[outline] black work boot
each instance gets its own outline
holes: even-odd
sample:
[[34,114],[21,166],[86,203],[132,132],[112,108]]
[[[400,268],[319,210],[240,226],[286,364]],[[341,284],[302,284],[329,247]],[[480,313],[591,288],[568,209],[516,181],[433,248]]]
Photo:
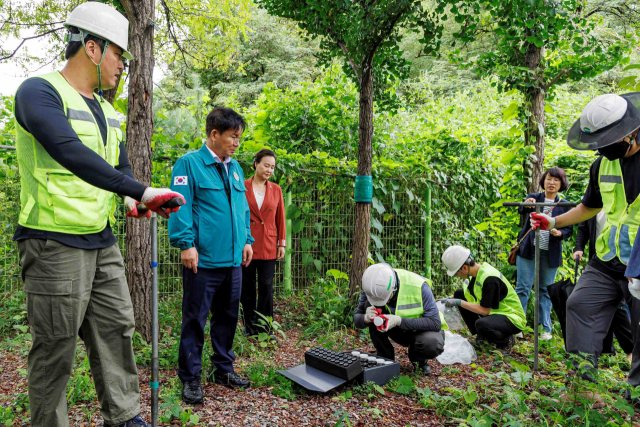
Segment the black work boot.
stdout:
[[183,387],[182,398],[185,403],[190,404],[201,404],[203,401],[203,395],[199,378],[198,378],[183,382]]
[[116,425],[112,425],[108,424],[105,421],[104,426],[107,427],[149,427],[149,425],[139,416],[141,415],[138,415],[133,418],[121,424]]
[[497,350],[502,354],[506,356],[511,354],[513,346],[515,345],[515,339],[514,335],[510,335],[507,344],[503,346],[496,346]]
[[428,360],[425,360],[424,362],[416,364],[416,368],[417,370],[422,372],[425,375],[430,375],[431,373],[431,368],[428,362]]
[[482,336],[478,334],[477,334],[475,339],[473,342],[469,341],[476,350],[483,350],[485,347],[490,346],[490,343]]
[[214,383],[226,386],[230,388],[247,388],[251,385],[250,381],[241,377],[235,372],[220,374],[214,374]]

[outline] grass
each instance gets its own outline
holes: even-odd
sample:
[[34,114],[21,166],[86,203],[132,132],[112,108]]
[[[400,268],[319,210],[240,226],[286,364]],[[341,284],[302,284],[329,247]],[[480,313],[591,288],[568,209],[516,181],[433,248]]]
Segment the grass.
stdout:
[[[428,411],[441,420],[447,419],[463,426],[633,426],[637,417],[634,409],[622,396],[627,388],[624,355],[620,350],[616,356],[606,355],[601,358],[597,384],[586,382],[573,372],[561,338],[556,335],[553,340],[540,342],[540,373],[533,373],[533,340],[518,341],[513,355],[505,357],[498,352],[479,354],[479,359],[471,366],[452,365],[440,368],[440,377],[425,377],[412,374],[402,376],[381,387],[370,384],[339,388],[331,399],[342,408],[335,413],[331,422],[338,426],[354,425],[353,414],[358,413],[375,424],[384,418],[383,404],[390,400]],[[278,298],[277,316],[280,322],[268,318],[262,320],[281,337],[293,330],[300,331],[296,346],[304,348],[315,344],[336,349],[358,348],[368,341],[368,336],[352,329],[351,318],[355,302],[345,296],[345,284],[334,280],[325,280],[312,290]],[[234,344],[239,368],[252,382],[254,388],[262,388],[288,401],[313,398],[306,391],[278,374],[280,368],[274,360],[279,345],[261,339],[243,337],[239,327]],[[28,352],[30,341],[22,293],[0,299],[0,309],[7,314],[0,323],[0,349],[25,357]],[[176,296],[160,302],[160,356],[161,375],[164,379],[176,366],[181,318],[180,297]],[[67,391],[68,406],[81,405],[85,421],[92,421],[97,412],[96,396],[84,347],[79,344],[74,369]],[[181,382],[173,375],[161,388],[160,422],[180,421],[184,426],[199,426],[200,416],[180,400]],[[0,425],[12,425],[17,421],[27,421],[29,408],[26,394],[20,392],[0,405]],[[149,367],[151,347],[136,333],[134,343],[138,364]],[[210,346],[206,345],[203,357],[203,372],[210,372]],[[601,409],[596,409],[589,393],[597,393],[607,405]],[[640,396],[640,390],[631,390],[633,397]],[[23,368],[17,373],[24,379],[26,372]]]

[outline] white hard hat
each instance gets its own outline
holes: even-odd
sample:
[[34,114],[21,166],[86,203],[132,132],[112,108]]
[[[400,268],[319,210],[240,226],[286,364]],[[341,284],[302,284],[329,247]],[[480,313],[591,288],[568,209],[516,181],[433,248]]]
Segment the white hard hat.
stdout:
[[582,131],[586,133],[594,133],[601,129],[619,121],[625,114],[627,110],[627,101],[619,95],[613,94],[603,94],[591,100],[583,110],[580,117],[580,126]]
[[458,245],[450,247],[446,249],[441,258],[443,263],[447,269],[447,274],[450,276],[454,276],[460,269],[471,255],[471,251],[468,249]]
[[[79,5],[71,12],[64,24],[65,27],[73,26],[84,31],[117,45],[123,50],[123,57],[127,59],[133,59],[131,53],[127,51],[128,41],[128,31],[129,21],[122,14],[112,7],[103,3],[90,1]],[[75,37],[71,39],[75,41]]]
[[580,117],[571,128],[567,137],[567,142],[570,147],[579,150],[597,150],[618,142],[640,128],[640,92],[634,92],[620,95],[612,94],[600,95],[589,102],[582,111]]
[[371,305],[380,307],[385,305],[391,297],[392,293],[396,290],[397,286],[396,275],[391,265],[380,263],[369,266],[364,272],[362,280],[362,289]]

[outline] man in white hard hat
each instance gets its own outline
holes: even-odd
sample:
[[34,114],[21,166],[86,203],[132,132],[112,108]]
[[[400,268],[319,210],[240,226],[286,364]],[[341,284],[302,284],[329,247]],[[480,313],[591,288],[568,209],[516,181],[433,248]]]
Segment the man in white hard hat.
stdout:
[[112,229],[115,223],[116,195],[123,196],[129,211],[126,216],[138,218],[150,215],[137,212],[137,200],[165,218],[177,209],[161,208],[166,202],[181,195],[168,189],[154,189],[134,180],[127,156],[118,115],[112,106],[102,98],[101,90],[113,88],[124,68],[123,58],[133,58],[127,50],[128,22],[118,11],[103,3],[90,2],[79,5],[69,16],[66,22],[68,44],[65,55],[67,61],[63,70],[28,79],[18,89],[15,100],[16,145],[21,182],[21,210],[14,238],[18,244],[33,344],[28,355],[28,379],[31,425],[35,427],[68,427],[69,423],[66,400],[66,386],[73,367],[78,333],[85,343],[105,426],[143,427],[148,425],[140,418],[140,400],[138,376],[132,344],[134,329],[134,314],[125,275],[125,266]]
[[[361,329],[368,328],[373,343],[379,356],[394,360],[394,348],[389,338],[408,349],[409,361],[427,374],[432,371],[427,361],[436,357],[444,351],[444,324],[436,305],[430,286],[430,281],[419,275],[402,269],[393,269],[390,265],[381,263],[368,267],[362,278],[362,291],[354,316],[354,325]],[[384,315],[388,320],[384,328],[379,331],[373,320],[380,314]]]
[[484,342],[494,345],[504,352],[509,352],[515,342],[514,335],[519,333],[526,328],[526,317],[518,296],[509,282],[500,272],[488,263],[476,263],[469,249],[456,245],[448,248],[442,255],[442,261],[446,268],[449,276],[456,276],[465,280],[463,287],[456,290],[451,298],[442,300],[448,307],[458,307],[461,315],[470,332],[476,336],[476,343],[479,347]]
[[588,186],[581,203],[575,208],[564,214],[554,218],[541,214],[532,214],[532,225],[544,230],[576,224],[588,220],[604,209],[607,216],[606,222],[596,241],[596,255],[589,262],[567,302],[567,336],[566,345],[568,352],[576,355],[573,360],[576,367],[580,366],[581,355],[587,354],[593,367],[581,375],[585,378],[596,382],[598,358],[603,349],[603,340],[606,336],[617,308],[623,298],[627,301],[631,314],[632,335],[635,339],[632,364],[628,379],[632,387],[640,386],[640,343],[638,339],[640,316],[640,283],[631,285],[625,274],[631,254],[640,224],[640,160],[638,138],[638,130],[640,126],[640,91],[621,95],[609,94],[599,96],[589,102],[569,132],[567,139],[568,145],[577,150],[597,150],[601,155],[591,166]]

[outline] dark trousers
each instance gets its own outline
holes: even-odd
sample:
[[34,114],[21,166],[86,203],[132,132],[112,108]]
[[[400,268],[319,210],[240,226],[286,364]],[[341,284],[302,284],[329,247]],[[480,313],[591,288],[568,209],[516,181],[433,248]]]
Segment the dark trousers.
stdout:
[[[587,265],[573,292],[567,301],[567,352],[578,355],[587,354],[596,368],[598,359],[603,350],[603,340],[607,334],[616,312],[623,298],[627,303],[631,314],[631,327],[632,335],[635,339],[632,353],[633,357],[628,382],[634,387],[640,385],[640,346],[638,338],[640,317],[640,300],[633,298],[628,291],[628,279],[616,279]],[[573,357],[574,366],[579,367],[581,358]],[[588,373],[582,377],[589,379],[595,379],[594,375]]]
[[634,342],[631,330],[631,323],[629,314],[625,308],[619,307],[616,311],[610,328],[608,333],[604,340],[603,347],[603,353],[606,353],[608,349],[611,349],[611,353],[614,354],[614,349],[613,340],[614,336],[625,354],[631,354],[633,350]]
[[[508,344],[510,336],[521,332],[505,315],[495,314],[487,316],[482,316],[461,307],[459,307],[460,314],[472,335],[477,335],[494,344],[498,347],[503,347]],[[454,293],[454,298],[466,301],[463,289],[457,289]]]
[[178,376],[183,382],[201,377],[202,353],[204,342],[204,329],[210,311],[211,314],[210,325],[210,335],[213,351],[211,360],[217,374],[229,373],[234,371],[233,364],[235,360],[235,355],[232,349],[238,318],[242,278],[242,272],[241,267],[229,267],[212,269],[198,268],[197,275],[190,269],[183,267],[183,287],[182,322],[181,337],[179,347],[179,363]]
[[[242,267],[242,288],[241,303],[243,308],[242,313],[245,330],[249,335],[255,335],[261,332],[268,332],[261,327],[256,311],[264,316],[273,317],[273,280],[275,272],[276,259],[271,260],[252,260],[248,267]],[[257,293],[256,290],[256,272],[258,277],[257,284]],[[256,293],[257,295],[257,307],[256,304]]]
[[423,364],[426,360],[435,358],[444,351],[444,331],[423,331],[403,330],[398,327],[393,328],[387,332],[379,332],[374,325],[370,323],[369,328],[370,336],[375,347],[378,355],[388,359],[395,360],[394,348],[390,339],[403,346],[408,348],[408,356],[411,363]]

